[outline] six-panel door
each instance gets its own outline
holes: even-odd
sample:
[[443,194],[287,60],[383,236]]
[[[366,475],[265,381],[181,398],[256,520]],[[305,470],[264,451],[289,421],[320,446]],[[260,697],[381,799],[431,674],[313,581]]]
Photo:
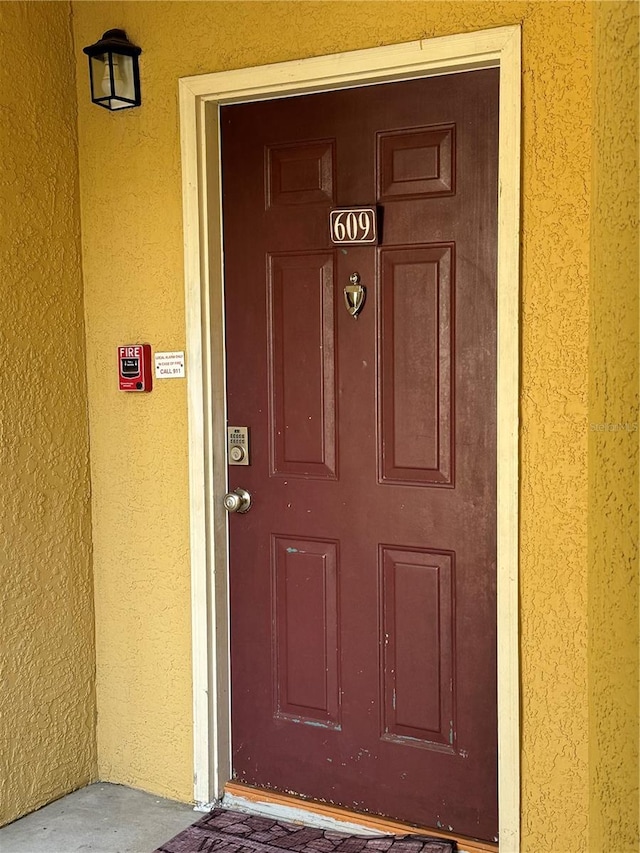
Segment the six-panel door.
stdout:
[[[237,780],[491,840],[497,836],[497,796],[495,551],[496,441],[495,435],[497,130],[498,72],[494,69],[222,108],[224,250],[229,424],[250,427],[251,465],[229,468],[230,487],[250,490],[251,512],[230,517],[233,768]],[[378,245],[333,245],[329,228],[331,208],[375,206],[380,216]],[[342,291],[356,272],[367,296],[357,319],[348,313]]]

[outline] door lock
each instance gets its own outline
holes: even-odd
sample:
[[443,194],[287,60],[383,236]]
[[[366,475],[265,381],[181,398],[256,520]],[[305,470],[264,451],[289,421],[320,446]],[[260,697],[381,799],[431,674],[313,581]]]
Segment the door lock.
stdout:
[[249,432],[248,427],[242,426],[232,426],[227,428],[228,450],[228,459],[229,465],[242,465],[246,466],[250,464],[249,443]]
[[251,508],[251,495],[246,489],[238,488],[226,494],[223,501],[225,508],[229,513],[245,513]]

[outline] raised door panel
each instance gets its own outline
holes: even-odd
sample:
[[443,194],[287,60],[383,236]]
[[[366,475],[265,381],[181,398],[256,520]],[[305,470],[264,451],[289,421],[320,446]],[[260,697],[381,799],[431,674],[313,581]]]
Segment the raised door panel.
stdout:
[[454,707],[455,674],[454,667],[454,622],[453,577],[454,553],[381,546],[380,555],[383,665],[381,677],[383,693],[383,739],[449,752],[454,751],[456,725]]
[[271,146],[267,147],[267,206],[311,204],[333,200],[334,190],[334,145],[332,140],[320,140],[309,142]]
[[379,198],[384,201],[454,195],[456,182],[455,161],[455,124],[443,125],[380,133],[377,138],[378,156]]
[[381,250],[380,321],[381,325],[380,364],[380,478],[382,482],[431,485],[450,487],[454,482],[453,410],[454,343],[453,326],[454,299],[454,244],[395,248]]
[[311,253],[307,254],[271,254],[268,260],[268,331],[270,400],[271,474],[327,479],[336,479],[336,394],[334,308],[334,261],[332,253]]
[[339,727],[339,664],[338,605],[338,547],[337,542],[274,536],[272,548],[272,601],[274,632],[274,688],[276,716],[300,723],[323,724],[331,728]]

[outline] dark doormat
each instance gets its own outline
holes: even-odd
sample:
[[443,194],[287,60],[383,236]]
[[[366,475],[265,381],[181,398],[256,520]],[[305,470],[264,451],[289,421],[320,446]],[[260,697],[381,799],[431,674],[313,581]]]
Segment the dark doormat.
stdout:
[[395,836],[369,836],[349,835],[327,830],[287,823],[259,816],[219,808],[214,810],[158,848],[154,853],[274,853],[311,851],[315,853],[368,853],[387,853],[456,853],[456,843],[443,839],[417,835]]

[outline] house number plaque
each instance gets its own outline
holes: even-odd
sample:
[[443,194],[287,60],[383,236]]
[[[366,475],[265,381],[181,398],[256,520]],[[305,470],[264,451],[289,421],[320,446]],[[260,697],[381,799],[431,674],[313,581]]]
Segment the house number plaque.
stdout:
[[339,245],[350,244],[378,244],[378,238],[376,209],[372,207],[364,207],[362,208],[338,208],[330,211],[330,233],[332,242]]

